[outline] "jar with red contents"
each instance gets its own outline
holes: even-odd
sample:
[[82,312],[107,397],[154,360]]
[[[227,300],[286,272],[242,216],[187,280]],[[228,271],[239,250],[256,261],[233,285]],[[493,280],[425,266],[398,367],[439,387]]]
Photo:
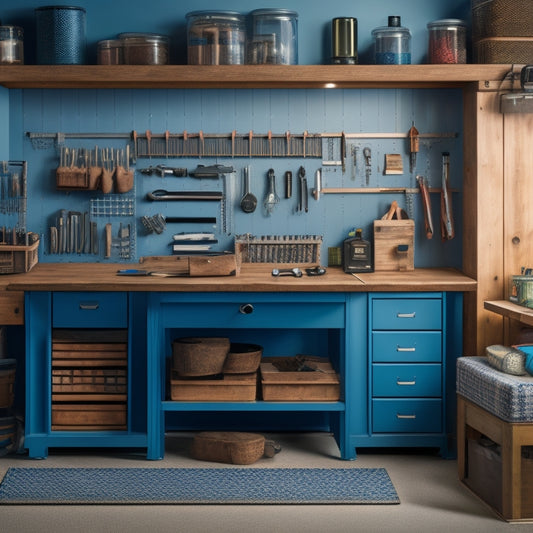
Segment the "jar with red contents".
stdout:
[[428,57],[429,64],[457,64],[466,63],[466,25],[464,21],[457,19],[443,19],[431,22],[427,24],[429,34]]

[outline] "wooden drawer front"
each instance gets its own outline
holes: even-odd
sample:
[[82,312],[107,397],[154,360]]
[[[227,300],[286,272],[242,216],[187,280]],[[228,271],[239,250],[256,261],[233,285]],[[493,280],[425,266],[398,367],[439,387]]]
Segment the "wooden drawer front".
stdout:
[[126,328],[128,323],[127,293],[90,292],[62,293],[53,293],[53,327],[75,328]]
[[[338,302],[313,303],[309,304],[301,302],[295,303],[256,302],[249,300],[233,303],[198,303],[194,302],[175,304],[165,308],[164,315],[172,321],[173,325],[179,324],[180,327],[201,327],[258,328],[344,328],[345,319],[344,303]],[[168,314],[172,314],[173,320]]]
[[381,364],[379,365],[373,365],[373,397],[441,397],[442,391],[442,367],[438,364],[401,364],[395,365]]
[[386,299],[374,299],[372,309],[372,329],[377,330],[440,330],[442,327],[442,299],[432,298],[388,298]]
[[52,430],[72,430],[117,429],[123,430],[127,428],[127,408],[126,404],[65,404],[52,406]]
[[374,433],[436,433],[442,431],[442,401],[439,399],[374,399],[372,402],[372,428]]
[[20,291],[0,291],[0,325],[20,325],[24,324],[24,292]]
[[410,332],[374,332],[372,335],[372,358],[373,362],[413,362],[417,363],[422,362],[441,362],[442,358],[442,333],[438,331]]

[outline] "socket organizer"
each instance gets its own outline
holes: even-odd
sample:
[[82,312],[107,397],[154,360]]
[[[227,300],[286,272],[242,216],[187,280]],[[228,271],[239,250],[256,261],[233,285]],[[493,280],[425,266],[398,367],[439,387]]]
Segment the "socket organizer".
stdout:
[[322,236],[314,235],[291,235],[269,236],[254,236],[247,234],[235,236],[235,254],[238,262],[246,263],[289,264],[320,264],[320,250],[322,242]]

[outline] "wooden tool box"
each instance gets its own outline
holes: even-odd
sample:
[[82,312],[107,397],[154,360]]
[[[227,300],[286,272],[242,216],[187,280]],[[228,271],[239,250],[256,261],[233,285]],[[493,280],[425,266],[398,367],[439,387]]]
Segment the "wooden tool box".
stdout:
[[128,356],[126,331],[121,330],[55,330],[52,341],[52,430],[127,430],[127,405],[128,393],[127,372]]

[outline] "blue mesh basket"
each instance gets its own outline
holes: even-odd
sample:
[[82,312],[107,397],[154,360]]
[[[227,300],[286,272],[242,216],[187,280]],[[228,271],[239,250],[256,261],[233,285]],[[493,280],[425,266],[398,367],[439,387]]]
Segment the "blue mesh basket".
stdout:
[[45,6],[35,9],[36,29],[36,54],[37,64],[45,65],[64,64],[84,64],[86,59],[86,10],[79,7],[57,6]]

